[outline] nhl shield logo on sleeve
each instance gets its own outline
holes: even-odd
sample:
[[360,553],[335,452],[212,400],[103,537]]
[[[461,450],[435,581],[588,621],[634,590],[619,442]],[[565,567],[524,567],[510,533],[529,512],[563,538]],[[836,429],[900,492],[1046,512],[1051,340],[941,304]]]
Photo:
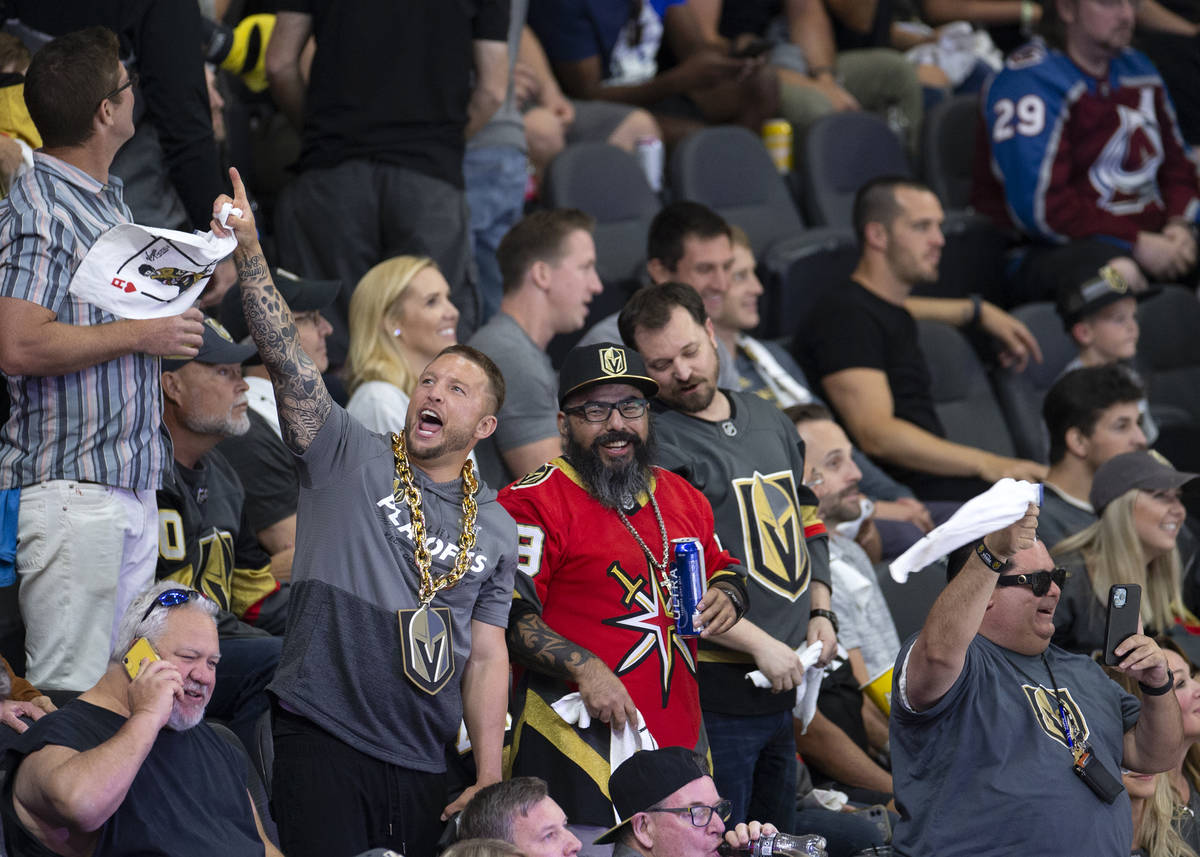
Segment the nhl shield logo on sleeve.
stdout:
[[455,672],[450,608],[444,607],[433,608],[425,607],[417,609],[402,609],[397,611],[401,635],[401,650],[404,674],[419,689],[431,695],[438,694]]

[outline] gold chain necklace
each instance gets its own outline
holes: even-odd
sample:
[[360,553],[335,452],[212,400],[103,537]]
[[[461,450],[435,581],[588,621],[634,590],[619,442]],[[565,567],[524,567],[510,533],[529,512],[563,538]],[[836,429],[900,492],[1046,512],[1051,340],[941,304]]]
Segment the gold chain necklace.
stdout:
[[653,494],[649,492],[649,501],[655,515],[663,545],[663,553],[661,562],[657,561],[644,541],[620,508],[616,510],[620,520],[642,549],[653,570],[659,574],[665,582],[667,573],[669,544],[664,522],[658,505]]
[[414,483],[407,456],[404,431],[392,434],[392,443],[397,477],[394,483],[394,494],[397,504],[403,499],[410,509],[411,528],[415,559],[420,579],[418,598],[422,609],[426,608],[439,591],[451,589],[460,582],[470,563],[469,553],[475,544],[477,508],[475,498],[479,485],[473,471],[472,461],[468,458],[462,468],[463,493],[462,506],[463,511],[462,528],[458,541],[459,550],[452,571],[435,579],[431,574],[432,558],[427,546],[421,496]]

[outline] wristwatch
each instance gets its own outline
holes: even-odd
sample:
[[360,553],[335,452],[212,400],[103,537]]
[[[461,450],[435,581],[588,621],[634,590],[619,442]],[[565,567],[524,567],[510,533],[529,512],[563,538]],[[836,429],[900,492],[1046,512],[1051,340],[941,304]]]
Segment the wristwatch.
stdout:
[[839,631],[839,626],[836,614],[831,610],[820,608],[814,608],[810,610],[810,619],[821,617],[826,619],[831,623],[836,635]]

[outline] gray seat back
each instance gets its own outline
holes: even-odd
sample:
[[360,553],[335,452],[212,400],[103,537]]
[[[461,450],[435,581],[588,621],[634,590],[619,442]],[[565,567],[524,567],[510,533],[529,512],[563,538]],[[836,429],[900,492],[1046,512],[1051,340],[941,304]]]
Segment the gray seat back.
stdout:
[[854,198],[859,188],[872,179],[887,175],[912,176],[912,171],[900,142],[883,119],[865,111],[832,113],[814,122],[803,142],[803,175],[804,210],[807,221],[812,225],[851,228]]

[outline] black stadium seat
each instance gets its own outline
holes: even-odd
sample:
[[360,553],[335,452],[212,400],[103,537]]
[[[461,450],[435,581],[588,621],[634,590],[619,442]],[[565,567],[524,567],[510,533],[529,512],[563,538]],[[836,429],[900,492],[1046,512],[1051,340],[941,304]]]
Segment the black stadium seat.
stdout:
[[948,210],[968,208],[973,178],[973,164],[975,148],[975,136],[979,119],[979,99],[976,94],[951,97],[939,103],[926,113],[922,127],[920,147],[920,165],[923,178]]
[[807,221],[812,225],[851,228],[854,198],[859,188],[872,179],[887,175],[911,176],[912,172],[901,143],[882,118],[866,112],[841,112],[825,116],[813,123],[803,143],[803,181],[804,209]]
[[620,309],[639,284],[645,261],[646,238],[651,221],[661,206],[635,159],[627,152],[605,143],[579,143],[567,147],[547,167],[542,200],[551,208],[578,208],[596,219],[594,237],[597,253],[597,270],[605,290],[592,301],[584,329],[575,334],[557,336],[547,349],[556,366],[587,328]]
[[1022,372],[999,368],[993,374],[997,396],[1002,408],[1019,456],[1048,464],[1049,438],[1042,419],[1042,405],[1047,392],[1078,352],[1074,343],[1065,331],[1061,319],[1051,302],[1039,302],[1024,305],[1013,310],[1012,315],[1025,324],[1036,338],[1043,353],[1043,362],[1030,361]]

